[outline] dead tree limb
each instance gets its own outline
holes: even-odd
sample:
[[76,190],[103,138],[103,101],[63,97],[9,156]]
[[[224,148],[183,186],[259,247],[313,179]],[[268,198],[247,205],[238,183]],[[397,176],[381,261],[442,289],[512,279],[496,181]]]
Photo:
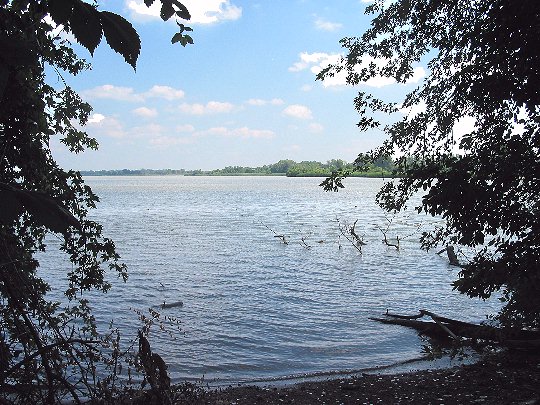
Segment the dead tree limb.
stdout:
[[456,266],[458,267],[462,267],[464,266],[460,263],[455,251],[454,247],[452,245],[448,245],[443,249],[436,253],[439,254],[443,254],[441,253],[446,252],[449,260],[450,265]]
[[[392,324],[414,328],[420,333],[435,338],[450,338],[462,342],[462,338],[477,340],[483,340],[509,347],[532,348],[540,348],[540,331],[509,328],[500,328],[492,326],[475,324],[456,320],[439,316],[429,311],[424,310],[420,310],[418,315],[409,316],[386,313],[384,318],[368,318],[386,324]],[[424,316],[429,316],[433,321],[422,321],[418,319]]]
[[265,224],[261,221],[260,223],[272,232],[274,233],[274,237],[280,239],[282,243],[288,245],[289,243],[286,239],[285,235],[279,234],[276,232],[271,228]]
[[[355,229],[356,224],[358,220],[357,219],[351,227],[345,225],[339,225],[339,229],[342,236],[343,236],[348,240],[351,245],[361,253],[362,253],[362,246],[366,245],[362,238],[357,235]],[[340,246],[341,249],[341,245]]]
[[[380,230],[383,235],[383,241],[387,246],[394,247],[398,250],[400,249],[399,242],[399,236],[396,236],[396,240],[397,242],[395,244],[390,242],[387,237],[387,233],[389,228],[389,224],[386,229],[382,230],[384,229],[378,225],[375,226]],[[389,221],[388,219],[389,223],[391,223],[390,219]]]
[[366,244],[363,240],[363,238],[359,237],[356,233],[355,228],[358,221],[358,218],[353,224],[351,228],[349,229],[349,233],[354,237],[354,241],[355,239],[357,245],[362,246],[366,245]]
[[460,340],[461,342],[461,338],[459,337],[449,329],[446,325],[442,323],[441,318],[436,315],[428,311],[423,310],[419,311],[424,315],[424,314],[430,316],[437,324],[439,326],[450,336],[455,340],[459,342]]

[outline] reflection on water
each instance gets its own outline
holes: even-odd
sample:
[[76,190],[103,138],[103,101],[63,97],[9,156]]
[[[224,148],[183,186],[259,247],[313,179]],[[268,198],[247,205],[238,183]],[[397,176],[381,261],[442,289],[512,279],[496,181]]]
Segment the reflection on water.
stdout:
[[[182,322],[182,332],[172,329],[175,339],[165,334],[151,334],[152,347],[168,362],[173,379],[204,379],[231,382],[372,367],[419,356],[421,343],[414,331],[394,326],[377,324],[367,318],[386,311],[416,313],[420,308],[470,321],[481,321],[497,304],[467,299],[452,290],[450,284],[457,274],[445,258],[419,249],[418,236],[435,221],[411,212],[390,218],[375,205],[374,197],[383,179],[350,179],[340,193],[325,193],[317,185],[322,179],[273,177],[90,177],[87,182],[100,197],[101,203],[91,215],[103,225],[106,236],[112,238],[129,269],[130,277],[126,285],[112,277],[114,288],[107,294],[89,294],[97,318],[104,326],[113,318],[127,336],[136,336],[137,317],[131,308],[141,310],[167,302],[183,301],[184,306],[164,309],[162,314],[178,317]],[[70,264],[53,248],[60,243],[54,237],[49,244],[50,251],[39,260],[57,294]],[[367,243],[361,256],[340,234],[339,224],[353,224],[358,219],[355,230]],[[384,245],[379,227],[386,228],[389,223],[388,238],[400,237],[400,251]],[[288,245],[282,244],[272,231],[287,237]]]

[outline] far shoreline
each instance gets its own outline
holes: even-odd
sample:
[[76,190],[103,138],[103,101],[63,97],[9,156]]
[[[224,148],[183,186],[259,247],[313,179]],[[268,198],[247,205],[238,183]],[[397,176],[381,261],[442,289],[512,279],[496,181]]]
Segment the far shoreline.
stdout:
[[[80,171],[80,174],[84,177],[176,177],[257,177],[277,177],[300,178],[326,178],[332,175],[330,173],[326,174],[314,173],[305,173],[301,175],[288,175],[285,173],[272,173],[268,174],[260,173],[215,173],[205,172],[193,174],[162,173],[156,169],[156,173],[148,172],[141,173],[137,170],[130,171],[129,173],[118,173],[118,171],[101,170],[99,171]],[[354,173],[347,176],[349,178],[396,178],[397,176],[389,174]]]
[[358,171],[354,163],[349,163],[341,159],[332,159],[324,163],[316,161],[303,161],[299,162],[289,159],[283,159],[275,163],[255,167],[245,166],[227,166],[223,168],[207,170],[197,169],[173,169],[169,168],[159,169],[152,169],[142,168],[136,169],[80,170],[81,175],[86,176],[165,176],[172,175],[195,176],[276,176],[299,177],[329,177],[335,174],[350,177],[391,177],[397,174],[392,160],[388,158],[382,158],[363,167],[363,171]]

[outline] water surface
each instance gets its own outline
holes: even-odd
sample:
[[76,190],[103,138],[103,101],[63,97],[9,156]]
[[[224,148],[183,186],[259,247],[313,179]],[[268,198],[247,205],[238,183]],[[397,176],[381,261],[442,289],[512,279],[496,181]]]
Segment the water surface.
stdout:
[[[326,194],[318,185],[322,179],[274,177],[171,177],[88,177],[86,181],[100,197],[101,202],[91,216],[104,225],[104,233],[115,241],[119,252],[129,267],[130,279],[125,285],[113,279],[115,286],[108,294],[90,295],[97,319],[105,326],[113,317],[126,336],[135,336],[139,323],[133,309],[144,311],[165,302],[183,301],[184,306],[161,310],[164,315],[174,316],[181,321],[181,332],[169,327],[174,339],[163,333],[151,333],[151,345],[168,362],[172,379],[204,379],[224,383],[367,368],[419,356],[422,343],[414,331],[399,327],[379,324],[367,319],[385,312],[416,313],[421,307],[446,316],[477,322],[493,311],[495,304],[469,299],[453,291],[450,284],[456,276],[456,268],[448,265],[446,258],[420,249],[418,242],[419,234],[437,221],[411,212],[394,217],[388,216],[375,205],[374,197],[383,179],[348,179],[344,191]],[[53,247],[59,242],[52,239],[50,252],[41,258],[42,267],[51,278],[55,293],[62,287],[69,264]],[[339,226],[356,222],[356,231],[366,242],[361,254],[340,235]],[[382,244],[382,228],[390,238],[400,237],[400,250]],[[274,233],[285,236],[288,244],[275,237]]]

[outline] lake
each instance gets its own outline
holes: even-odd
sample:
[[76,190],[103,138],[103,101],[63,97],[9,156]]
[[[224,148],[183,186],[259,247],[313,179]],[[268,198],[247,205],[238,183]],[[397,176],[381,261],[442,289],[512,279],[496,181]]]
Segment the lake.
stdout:
[[[423,343],[414,331],[402,327],[380,324],[367,319],[387,311],[413,314],[422,309],[467,321],[480,322],[497,308],[497,303],[472,300],[453,291],[450,284],[457,274],[456,268],[449,265],[446,257],[421,250],[418,241],[420,233],[439,221],[410,211],[393,218],[375,205],[375,194],[385,180],[379,179],[352,178],[345,181],[346,188],[338,193],[326,193],[319,186],[321,178],[253,177],[89,177],[85,180],[102,199],[90,216],[104,225],[104,235],[115,240],[118,251],[129,268],[130,277],[125,285],[112,276],[114,286],[108,294],[89,294],[95,316],[104,328],[113,317],[125,336],[134,337],[140,324],[134,311],[182,300],[184,306],[159,310],[181,321],[181,332],[172,326],[167,328],[171,335],[154,330],[150,336],[151,347],[167,361],[173,381],[201,379],[220,384],[262,380],[268,381],[295,376],[309,376],[381,366],[420,356]],[[53,237],[49,242],[49,253],[40,256],[42,270],[53,287],[52,298],[64,287],[65,274],[71,265],[54,247],[60,243]],[[361,255],[340,233],[340,228],[356,222],[355,230],[366,242]],[[397,235],[400,239],[400,250],[382,243],[382,229],[394,243]],[[284,235],[288,245],[274,235]]]

